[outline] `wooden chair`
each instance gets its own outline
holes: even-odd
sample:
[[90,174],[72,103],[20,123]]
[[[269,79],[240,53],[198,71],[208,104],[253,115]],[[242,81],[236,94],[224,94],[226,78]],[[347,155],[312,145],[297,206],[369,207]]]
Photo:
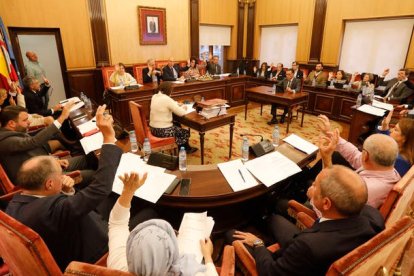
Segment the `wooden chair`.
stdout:
[[7,202],[11,200],[14,195],[21,192],[21,189],[17,187],[12,183],[3,167],[0,164],[0,187],[2,194],[0,197],[0,201],[2,201]]
[[103,80],[104,88],[106,89],[110,87],[111,86],[110,83],[109,79],[111,75],[115,70],[115,67],[113,66],[109,66],[111,67],[102,67],[101,69]]
[[175,152],[177,148],[177,145],[174,137],[159,138],[152,135],[146,120],[146,115],[141,105],[138,104],[132,101],[129,102],[130,111],[132,118],[137,139],[138,147],[142,152],[143,149],[144,138],[148,138],[151,145],[151,149],[153,152],[171,150]]
[[[391,227],[387,228],[368,241],[350,252],[333,263],[330,267],[326,275],[330,276],[339,275],[376,275],[377,271],[385,269],[389,271],[395,270],[407,243],[414,232],[414,220],[406,216],[397,221]],[[234,241],[233,244],[241,269],[244,270],[245,274],[254,276],[258,275],[255,260],[247,250],[241,241]],[[274,244],[272,248],[267,247],[272,253],[279,249],[278,244]]]
[[147,67],[147,64],[136,64],[135,66],[134,64],[132,68],[134,76],[137,81],[137,83],[142,84],[143,84],[143,77],[142,70]]

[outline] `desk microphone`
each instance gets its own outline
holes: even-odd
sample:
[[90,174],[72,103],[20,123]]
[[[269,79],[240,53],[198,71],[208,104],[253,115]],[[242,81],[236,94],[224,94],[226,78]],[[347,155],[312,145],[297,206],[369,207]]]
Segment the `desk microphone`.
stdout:
[[250,134],[240,134],[241,137],[245,136],[249,136],[260,137],[262,142],[264,139],[262,135]]

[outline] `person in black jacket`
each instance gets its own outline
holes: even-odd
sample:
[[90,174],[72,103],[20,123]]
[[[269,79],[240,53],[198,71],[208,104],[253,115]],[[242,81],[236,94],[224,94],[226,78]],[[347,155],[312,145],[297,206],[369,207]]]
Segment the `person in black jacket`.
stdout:
[[166,65],[163,69],[162,78],[164,81],[171,81],[182,80],[186,79],[182,76],[181,78],[180,76],[180,71],[182,71],[178,64],[174,64],[174,59],[171,57],[168,62],[167,67]]
[[155,66],[155,60],[153,59],[148,59],[147,63],[147,67],[142,70],[143,82],[144,83],[159,82],[159,81],[161,78],[161,70]]
[[303,71],[299,69],[299,64],[295,61],[293,62],[292,63],[292,69],[294,74],[294,78],[296,78],[302,80],[303,78]]
[[322,214],[321,220],[315,222],[311,228],[300,231],[296,226],[280,215],[273,215],[270,220],[270,227],[276,242],[282,247],[272,256],[271,252],[267,250],[262,241],[253,234],[235,231],[233,237],[241,240],[253,255],[259,275],[325,275],[329,267],[333,262],[368,240],[384,229],[384,221],[378,210],[365,204],[367,200],[367,189],[365,184],[355,172],[348,168],[339,165],[335,165],[325,169],[319,174],[307,193],[313,204]]

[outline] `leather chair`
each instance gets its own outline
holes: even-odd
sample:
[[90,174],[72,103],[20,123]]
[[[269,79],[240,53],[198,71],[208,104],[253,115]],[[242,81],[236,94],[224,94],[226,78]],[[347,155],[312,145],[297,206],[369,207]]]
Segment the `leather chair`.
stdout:
[[175,152],[177,148],[177,145],[174,137],[160,138],[152,135],[146,120],[146,115],[141,105],[138,104],[132,101],[129,102],[130,111],[134,125],[138,146],[141,151],[143,150],[144,139],[148,138],[151,145],[151,151],[154,152],[162,151],[171,150]]
[[147,64],[136,64],[135,66],[134,64],[132,68],[134,77],[137,81],[137,83],[142,84],[143,84],[143,77],[142,70],[147,67]]
[[[401,180],[394,185],[392,190],[388,194],[384,202],[379,209],[387,225],[393,223],[404,215],[413,210],[409,209],[409,206],[414,202],[414,198],[412,196],[414,193],[414,166],[412,166],[409,171],[405,174]],[[297,222],[297,226],[302,229],[310,227],[317,218],[316,213],[302,204],[294,200],[290,200],[288,203],[288,213],[291,217],[295,218]],[[306,221],[302,221],[296,215],[300,212],[306,213],[313,221],[309,220],[309,218],[306,218]]]
[[0,164],[0,187],[2,194],[0,197],[0,201],[2,201],[7,202],[11,200],[14,195],[21,192],[21,189],[17,187],[12,183],[3,167]]
[[[407,244],[414,231],[414,220],[407,216],[405,216],[378,234],[368,241],[353,250],[333,263],[328,270],[326,275],[330,276],[343,275],[377,275],[376,273],[381,270],[393,271],[398,267],[398,262],[403,254]],[[254,258],[247,250],[241,241],[234,241],[233,243],[240,268],[248,275],[254,276],[258,275]],[[272,253],[279,249],[278,244],[273,244],[273,248],[267,247]]]
[[102,67],[101,69],[103,80],[104,88],[106,89],[110,87],[111,86],[110,83],[109,79],[111,75],[115,70],[115,67],[113,66],[109,66],[111,67]]

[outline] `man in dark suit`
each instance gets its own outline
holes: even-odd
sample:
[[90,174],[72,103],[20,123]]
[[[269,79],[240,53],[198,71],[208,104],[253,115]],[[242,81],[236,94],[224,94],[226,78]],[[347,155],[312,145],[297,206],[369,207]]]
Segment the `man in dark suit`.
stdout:
[[[289,68],[286,72],[286,78],[280,82],[278,84],[279,87],[283,88],[283,91],[294,93],[299,92],[301,88],[301,81],[298,79],[293,77],[293,70]],[[272,117],[271,121],[268,122],[269,125],[278,123],[276,116],[277,106],[276,104],[272,104],[271,111]],[[287,115],[288,111],[288,107],[284,107],[284,112],[280,120],[281,123],[284,123],[286,115]]]
[[308,193],[314,206],[321,212],[322,216],[311,228],[301,231],[294,225],[280,215],[272,215],[270,223],[273,236],[282,248],[273,255],[266,248],[261,240],[252,234],[238,231],[234,232],[234,238],[241,239],[253,254],[259,275],[325,275],[329,267],[333,262],[368,240],[384,229],[384,221],[378,210],[366,205],[367,197],[367,188],[361,178],[351,169],[339,165],[335,165],[323,170],[318,176],[309,190]]
[[219,64],[219,57],[216,55],[214,55],[207,64],[207,72],[211,75],[218,75],[222,73],[221,66]]
[[147,62],[147,67],[142,70],[143,82],[144,83],[146,83],[159,82],[159,81],[161,77],[161,71],[160,69],[155,67],[155,60],[153,59],[149,59]]
[[378,86],[386,86],[384,92],[381,96],[383,97],[386,102],[390,100],[395,101],[399,103],[404,103],[405,101],[413,92],[410,88],[407,87],[407,79],[409,74],[409,70],[401,68],[398,72],[397,77],[389,80],[388,81],[384,81],[385,76],[389,73],[389,69],[385,69],[382,75],[379,79]]
[[164,81],[171,81],[182,80],[186,79],[182,76],[181,78],[179,75],[181,70],[178,64],[174,64],[174,59],[171,57],[168,62],[167,67],[166,65],[163,69],[162,78]]
[[293,77],[301,80],[303,79],[303,71],[299,69],[299,64],[295,61],[293,62],[292,63]]
[[56,261],[62,270],[73,260],[94,263],[108,251],[108,233],[107,222],[103,221],[99,215],[93,211],[111,192],[116,171],[123,151],[115,145],[115,133],[112,126],[113,121],[110,115],[103,115],[105,105],[98,108],[96,118],[98,126],[104,137],[104,144],[101,151],[99,168],[96,172],[94,179],[89,186],[70,196],[61,193],[63,181],[62,170],[53,157],[47,156],[35,157],[25,162],[19,172],[19,183],[22,189],[22,193],[14,197],[7,207],[7,213],[35,231],[43,238]]
[[[278,63],[276,67],[276,70],[270,72],[269,78],[272,80],[279,82],[284,80],[286,77],[286,73],[283,68],[283,64],[282,63]],[[273,69],[273,66],[270,67]]]

